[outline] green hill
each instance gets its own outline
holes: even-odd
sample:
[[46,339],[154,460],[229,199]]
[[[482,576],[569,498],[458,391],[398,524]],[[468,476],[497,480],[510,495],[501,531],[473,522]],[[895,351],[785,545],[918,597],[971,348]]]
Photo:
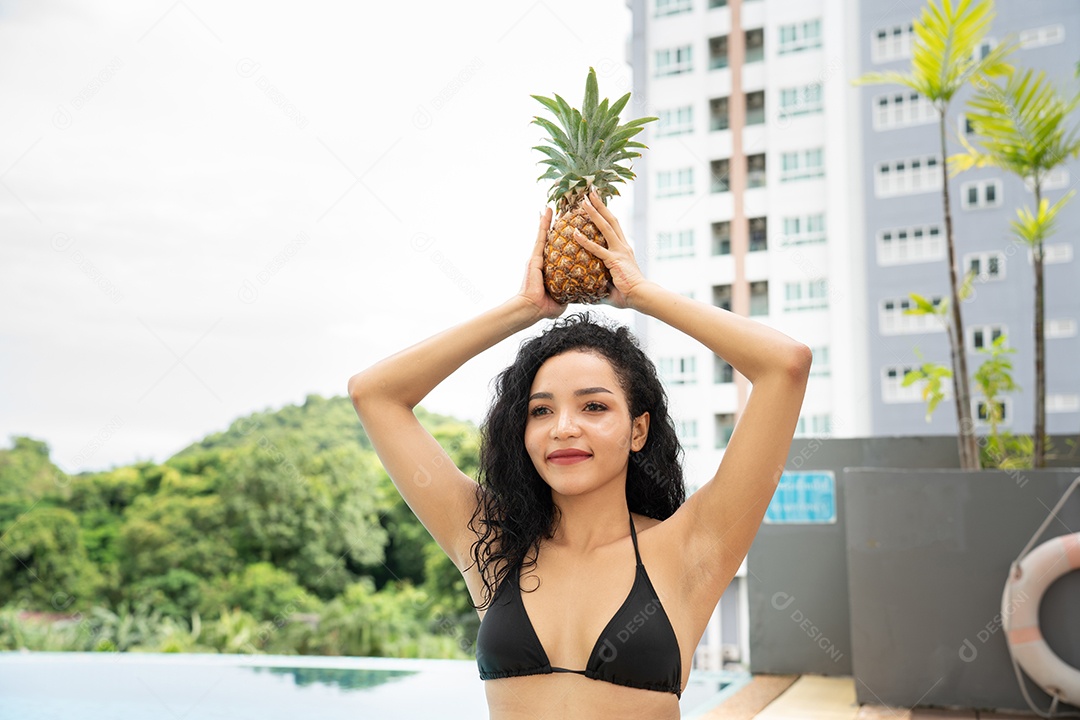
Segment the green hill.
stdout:
[[[294,651],[332,652],[343,647],[417,654],[432,621],[463,628],[475,619],[460,575],[408,509],[378,462],[348,398],[309,395],[303,403],[241,417],[223,431],[211,434],[160,464],[146,462],[68,477],[50,461],[48,445],[32,438],[14,437],[11,449],[0,450],[0,536],[7,551],[0,553],[0,605],[25,611],[101,616],[104,627],[110,615],[141,613],[150,625],[172,624],[194,633],[198,618],[236,626],[239,612],[251,623],[285,627],[284,618],[319,617],[313,632],[326,623],[371,623],[372,631],[351,637],[348,627],[326,630],[336,641],[291,638]],[[418,416],[467,474],[476,473],[477,431],[472,424],[418,410]],[[447,641],[423,646],[447,655]],[[286,634],[276,630],[269,634],[282,643]],[[0,648],[5,632],[0,614]],[[225,639],[210,646],[227,647]]]

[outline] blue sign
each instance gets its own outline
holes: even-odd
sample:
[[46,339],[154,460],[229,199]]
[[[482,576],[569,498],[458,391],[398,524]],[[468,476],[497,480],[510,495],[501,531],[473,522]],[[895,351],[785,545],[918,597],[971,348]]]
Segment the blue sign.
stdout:
[[818,471],[816,472],[784,472],[764,518],[764,522],[773,524],[814,523],[837,523],[835,479],[833,471]]

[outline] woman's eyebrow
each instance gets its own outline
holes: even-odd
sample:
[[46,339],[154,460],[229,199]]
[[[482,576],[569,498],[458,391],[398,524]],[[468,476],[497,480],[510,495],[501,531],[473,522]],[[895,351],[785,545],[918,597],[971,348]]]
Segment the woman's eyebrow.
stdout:
[[574,394],[577,396],[606,393],[609,394],[613,394],[611,391],[603,387],[591,387],[577,390]]
[[[588,388],[583,388],[575,391],[573,395],[579,396],[604,393],[613,394],[611,391],[603,387],[590,387]],[[554,397],[552,393],[548,392],[539,392],[532,394],[529,398],[530,401],[537,399],[553,399]]]

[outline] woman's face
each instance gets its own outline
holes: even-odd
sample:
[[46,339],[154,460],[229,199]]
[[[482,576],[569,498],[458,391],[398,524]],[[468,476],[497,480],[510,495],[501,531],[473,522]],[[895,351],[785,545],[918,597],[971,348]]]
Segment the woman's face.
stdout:
[[596,352],[570,351],[547,359],[539,369],[531,386],[525,433],[526,448],[539,474],[558,493],[569,495],[581,494],[614,480],[624,481],[630,450],[639,450],[644,445],[648,429],[648,413],[631,420],[628,400],[610,363]]

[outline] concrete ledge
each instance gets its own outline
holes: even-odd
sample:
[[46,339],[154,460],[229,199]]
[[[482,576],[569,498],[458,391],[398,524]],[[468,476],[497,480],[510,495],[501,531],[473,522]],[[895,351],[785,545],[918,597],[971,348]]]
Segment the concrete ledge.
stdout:
[[755,675],[749,683],[720,705],[702,716],[701,720],[751,720],[791,686],[798,679],[798,675]]
[[831,677],[815,675],[803,675],[787,690],[756,716],[757,720],[855,720],[860,709],[856,701],[854,683],[852,677]]

